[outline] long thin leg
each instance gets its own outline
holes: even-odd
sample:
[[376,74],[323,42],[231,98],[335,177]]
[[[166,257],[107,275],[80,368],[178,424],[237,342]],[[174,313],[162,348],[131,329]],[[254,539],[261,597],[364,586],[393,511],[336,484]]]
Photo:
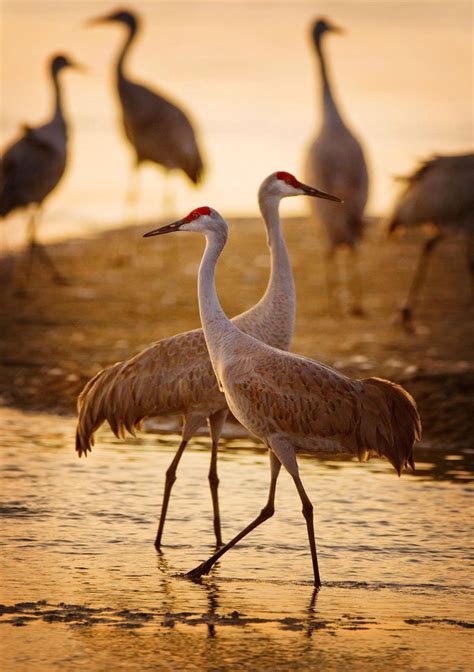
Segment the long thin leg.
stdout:
[[173,217],[176,210],[176,204],[174,192],[172,188],[172,177],[171,172],[165,169],[164,175],[163,186],[163,217]]
[[25,289],[29,286],[33,262],[34,255],[36,255],[48,269],[51,274],[54,281],[59,284],[65,284],[66,280],[59,272],[52,260],[42,245],[39,244],[36,239],[36,232],[39,217],[42,211],[40,206],[35,206],[27,222],[27,247],[24,265]]
[[159,524],[155,541],[155,546],[156,550],[160,550],[163,531],[167,513],[172,487],[176,480],[176,473],[178,465],[188,442],[203,422],[203,418],[199,417],[188,417],[184,418],[182,434],[182,439],[177,451],[166,473],[163,500],[160,516]]
[[222,546],[221,526],[218,493],[219,480],[217,472],[217,466],[218,446],[222,430],[227,414],[227,409],[223,409],[209,417],[209,425],[212,442],[211,459],[209,473],[208,477],[211,493],[213,507],[214,521],[214,529],[216,540],[216,547]]
[[136,211],[139,198],[139,164],[133,163],[129,179],[129,183],[124,206],[124,216],[123,225],[129,225],[136,222],[137,217],[137,213]]
[[309,498],[306,493],[299,475],[299,471],[296,459],[296,455],[292,446],[288,444],[283,440],[276,437],[271,440],[271,448],[275,453],[279,460],[291,475],[294,481],[303,506],[302,512],[306,522],[312,560],[314,579],[314,585],[320,589],[321,583],[317,557],[317,552],[314,532],[313,513],[313,506]]
[[186,574],[187,578],[196,579],[208,573],[218,559],[254,529],[274,515],[274,503],[277,479],[281,468],[281,464],[273,452],[270,451],[270,456],[271,478],[268,499],[266,505],[252,523],[251,523],[207,560]]
[[328,313],[332,315],[338,314],[341,310],[339,292],[339,285],[338,268],[336,254],[336,248],[332,248],[327,251],[325,258],[326,285],[326,289],[328,305]]
[[180,460],[188,441],[182,440],[176,453],[166,473],[163,501],[160,516],[159,524],[155,542],[155,546],[156,550],[160,550],[163,531],[167,513],[169,501],[173,484],[176,480],[176,471]]
[[435,247],[441,239],[443,235],[439,234],[434,237],[426,241],[422,249],[411,285],[408,294],[407,299],[402,309],[402,321],[407,327],[411,322],[413,313],[417,300],[420,291],[425,279],[431,255]]
[[364,316],[364,311],[362,305],[362,282],[360,264],[360,256],[358,248],[351,248],[348,260],[347,275],[352,302],[351,311],[352,315],[357,316]]

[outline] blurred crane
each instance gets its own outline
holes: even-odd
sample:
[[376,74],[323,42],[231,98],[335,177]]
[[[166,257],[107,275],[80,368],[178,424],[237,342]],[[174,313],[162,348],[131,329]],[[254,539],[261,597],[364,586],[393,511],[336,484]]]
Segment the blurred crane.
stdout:
[[282,464],[292,477],[302,503],[311,553],[316,588],[321,585],[317,557],[313,521],[313,507],[300,478],[296,455],[300,453],[333,455],[340,453],[358,456],[362,462],[372,455],[386,456],[399,474],[409,465],[414,468],[413,449],[421,434],[421,425],[415,402],[405,390],[395,383],[377,378],[354,380],[319,362],[277,349],[240,330],[237,323],[228,319],[221,307],[215,288],[215,270],[217,261],[227,241],[227,225],[219,213],[208,207],[200,207],[183,219],[145,234],[149,237],[183,230],[201,233],[206,237],[206,246],[199,270],[198,291],[201,322],[214,372],[232,413],[251,434],[260,438],[270,451],[271,479],[267,503],[255,520],[206,561],[188,573],[189,578],[198,578],[208,573],[218,559],[251,531],[273,515],[277,480]]
[[106,23],[121,23],[127,27],[128,33],[118,56],[116,68],[118,93],[122,110],[122,118],[125,134],[134,149],[135,153],[129,192],[127,196],[127,203],[131,204],[138,196],[137,188],[138,170],[141,164],[147,161],[161,165],[167,172],[173,169],[180,169],[195,184],[199,183],[203,176],[204,168],[202,158],[197,143],[194,129],[189,119],[182,109],[168,99],[141,84],[131,81],[126,75],[124,69],[126,57],[139,29],[139,20],[136,14],[129,11],[116,11],[105,16],[88,20],[88,26]]
[[34,209],[29,219],[27,227],[27,240],[28,244],[26,270],[26,283],[28,284],[34,253],[49,268],[55,281],[64,283],[64,278],[58,271],[46,251],[36,240],[36,233],[39,215],[44,201],[59,183],[65,171],[67,156],[68,129],[63,110],[59,74],[65,67],[76,68],[80,67],[65,55],[57,55],[51,59],[49,66],[54,90],[54,111],[50,121],[39,127],[23,126],[23,135],[6,149],[0,160],[0,217],[4,217],[18,208],[34,205]]
[[405,326],[411,328],[414,309],[421,289],[425,280],[430,258],[435,247],[447,232],[461,230],[467,234],[468,259],[471,287],[471,296],[474,289],[474,154],[448,156],[436,156],[423,162],[413,174],[404,178],[407,184],[395,205],[389,221],[389,233],[401,228],[413,227],[424,224],[431,224],[435,229],[435,233],[424,243],[406,301],[402,309],[402,319]]
[[344,32],[325,18],[320,18],[313,24],[312,37],[320,67],[322,90],[322,124],[320,132],[309,148],[306,163],[306,179],[312,184],[318,184],[326,191],[338,194],[345,202],[341,208],[333,209],[325,201],[311,203],[313,219],[321,224],[326,234],[328,245],[326,256],[326,279],[329,305],[330,311],[337,302],[338,283],[337,250],[344,247],[349,248],[350,256],[347,276],[353,314],[362,315],[362,293],[359,260],[359,244],[363,235],[364,224],[363,215],[368,195],[368,173],[363,151],[360,143],[349,129],[342,118],[332,92],[327,66],[322,46],[322,38],[327,32],[339,33]]
[[[118,363],[101,371],[86,384],[78,400],[78,419],[76,447],[79,456],[86,455],[94,443],[94,433],[106,420],[116,435],[123,438],[126,430],[133,434],[143,418],[171,414],[180,414],[184,419],[180,446],[166,474],[163,502],[155,545],[159,550],[172,486],[176,479],[176,470],[187,443],[207,419],[212,441],[211,463],[209,479],[214,511],[214,527],[217,544],[221,544],[220,520],[218,502],[217,454],[219,440],[227,412],[225,399],[218,387],[210,361],[202,330],[198,329],[173,336],[153,344],[128,361]],[[280,224],[279,205],[282,198],[301,195],[326,198],[324,193],[301,183],[291,174],[282,171],[268,175],[259,188],[259,205],[266,225],[271,257],[271,273],[266,292],[258,303],[234,319],[241,329],[264,341],[283,349],[289,349],[294,326],[296,300],[292,271]]]

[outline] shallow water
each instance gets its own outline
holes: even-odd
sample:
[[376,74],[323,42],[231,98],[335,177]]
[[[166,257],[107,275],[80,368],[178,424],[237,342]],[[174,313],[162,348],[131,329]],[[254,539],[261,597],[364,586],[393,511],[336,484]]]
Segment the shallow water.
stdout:
[[[473,659],[468,637],[473,618],[468,558],[471,545],[469,496],[473,450],[455,454],[448,450],[419,449],[418,472],[398,479],[387,463],[324,462],[301,458],[301,477],[314,504],[323,588],[317,595],[313,592],[305,526],[296,492],[288,475],[281,475],[277,492],[276,515],[225,556],[203,583],[192,583],[181,576],[211,553],[213,540],[210,497],[207,486],[208,455],[206,438],[194,441],[184,455],[171,501],[162,555],[155,554],[153,542],[164,474],[177,445],[177,437],[146,434],[122,444],[103,431],[89,459],[78,460],[73,449],[73,418],[28,414],[5,409],[0,411],[2,454],[1,546],[3,654],[5,669],[138,669],[330,669],[383,669],[392,664],[396,669],[467,670]],[[247,439],[228,440],[220,455],[220,493],[224,537],[228,539],[252,519],[266,500],[268,468],[266,455]]]

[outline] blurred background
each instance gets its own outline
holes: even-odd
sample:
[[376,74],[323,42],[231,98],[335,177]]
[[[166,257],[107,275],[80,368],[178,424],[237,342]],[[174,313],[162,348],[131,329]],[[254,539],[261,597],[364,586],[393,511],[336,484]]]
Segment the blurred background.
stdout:
[[[367,213],[385,214],[399,188],[392,176],[411,172],[417,160],[433,154],[463,152],[473,144],[472,99],[466,88],[472,80],[472,2],[460,0],[441,1],[319,2],[261,0],[257,2],[178,0],[168,2],[137,0],[131,8],[142,16],[142,29],[128,56],[127,71],[133,80],[146,83],[182,105],[195,122],[208,171],[203,185],[196,191],[179,173],[170,177],[179,214],[206,202],[229,215],[249,215],[257,213],[256,189],[265,175],[277,169],[289,170],[302,177],[303,154],[320,123],[319,76],[308,27],[316,15],[327,15],[337,24],[347,29],[347,34],[327,39],[326,52],[339,105],[367,149],[371,181]],[[88,74],[68,73],[62,79],[71,140],[67,175],[46,205],[39,236],[44,240],[89,233],[121,222],[132,157],[120,124],[113,77],[116,57],[126,33],[123,25],[85,27],[86,19],[115,10],[117,3],[68,0],[3,0],[1,4],[1,91],[0,146],[14,139],[20,122],[36,126],[50,114],[52,97],[46,65],[51,54],[64,51],[89,68]],[[142,219],[162,216],[163,178],[161,170],[149,164],[141,170],[138,216]],[[10,246],[22,242],[24,234],[22,212],[16,211],[4,231]],[[286,205],[288,213],[305,213],[305,199],[294,199]]]

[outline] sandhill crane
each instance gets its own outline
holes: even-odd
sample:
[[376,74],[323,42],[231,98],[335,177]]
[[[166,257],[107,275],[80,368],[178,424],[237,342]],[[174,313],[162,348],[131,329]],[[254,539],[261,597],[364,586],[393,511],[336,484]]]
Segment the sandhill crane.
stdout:
[[127,202],[136,201],[138,170],[141,164],[148,161],[161,165],[167,172],[174,169],[182,170],[194,184],[198,184],[203,177],[204,167],[202,158],[197,144],[195,132],[189,118],[178,105],[147,87],[132,81],[127,77],[124,70],[126,57],[139,29],[139,18],[134,12],[119,10],[108,15],[88,20],[88,26],[112,22],[121,23],[127,27],[128,34],[118,56],[116,70],[118,94],[122,110],[122,118],[125,134],[134,149],[135,157],[132,167],[132,176]]
[[5,217],[16,209],[34,204],[34,209],[28,222],[27,230],[28,252],[26,272],[26,279],[28,283],[34,253],[47,265],[55,281],[63,282],[64,278],[60,275],[46,251],[36,240],[36,232],[39,214],[43,203],[61,180],[66,167],[68,131],[63,111],[59,73],[65,68],[80,68],[67,55],[55,55],[50,61],[49,65],[54,91],[54,111],[50,121],[38,127],[23,126],[23,135],[6,149],[0,160],[0,217]]
[[402,319],[405,326],[411,328],[413,311],[420,291],[425,279],[431,253],[447,231],[463,230],[468,236],[468,261],[472,293],[474,280],[474,154],[447,156],[436,156],[423,162],[413,174],[405,178],[406,186],[395,205],[389,221],[389,233],[401,228],[431,223],[435,228],[435,232],[424,244],[402,313]]
[[363,150],[360,143],[344,122],[333,95],[322,43],[323,35],[329,32],[340,33],[342,29],[332,24],[329,20],[320,18],[313,25],[312,38],[319,63],[322,88],[322,126],[316,138],[310,146],[306,159],[306,175],[309,183],[319,185],[326,191],[338,194],[344,201],[344,207],[334,209],[324,202],[312,203],[312,218],[321,224],[327,237],[328,247],[326,254],[326,276],[328,299],[330,310],[338,301],[337,249],[345,247],[350,250],[350,262],[348,266],[348,288],[352,296],[352,314],[362,315],[362,293],[359,260],[359,246],[364,229],[363,214],[368,195],[368,172]]
[[217,560],[248,533],[273,515],[276,483],[282,464],[292,476],[302,502],[312,557],[315,586],[321,586],[313,527],[313,507],[299,476],[296,453],[333,455],[339,453],[355,455],[364,460],[374,454],[387,457],[399,474],[409,465],[414,469],[413,448],[421,433],[421,424],[414,400],[404,389],[395,383],[377,378],[354,380],[319,362],[272,347],[241,331],[236,323],[229,320],[221,308],[215,288],[215,266],[227,240],[227,225],[219,213],[208,207],[200,207],[183,219],[145,234],[151,236],[178,231],[202,232],[206,238],[206,247],[199,271],[198,291],[201,322],[213,369],[229,408],[242,425],[265,443],[270,452],[271,477],[268,501],[256,519],[206,561],[187,574],[192,579],[208,573]]
[[[227,410],[224,396],[218,389],[201,328],[165,339],[153,344],[128,361],[118,363],[99,372],[85,387],[78,400],[78,421],[76,446],[79,456],[86,455],[94,443],[93,434],[103,422],[107,421],[116,435],[122,438],[126,430],[133,433],[143,418],[176,413],[183,415],[183,428],[179,448],[166,474],[163,502],[155,545],[159,550],[170,496],[180,458],[189,440],[208,418],[212,444],[209,479],[214,511],[214,527],[217,544],[221,544],[220,520],[218,502],[217,453],[219,440]],[[299,195],[326,198],[324,193],[301,183],[290,173],[279,171],[268,176],[260,186],[258,200],[267,230],[271,259],[271,273],[266,291],[258,303],[234,319],[241,329],[284,350],[289,348],[293,332],[296,300],[292,271],[280,224],[279,205],[282,198]]]

